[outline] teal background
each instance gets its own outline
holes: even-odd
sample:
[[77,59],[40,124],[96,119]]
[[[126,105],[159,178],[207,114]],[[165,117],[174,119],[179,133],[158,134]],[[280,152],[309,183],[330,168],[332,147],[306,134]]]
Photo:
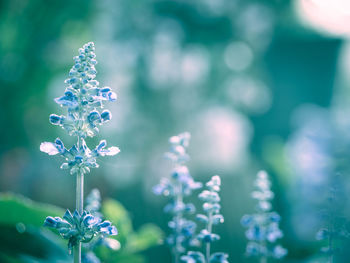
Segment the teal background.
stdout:
[[[51,113],[64,113],[52,100],[64,92],[64,81],[73,62],[72,58],[84,43],[94,41],[96,46],[98,79],[102,85],[111,86],[118,94],[117,104],[108,106],[113,115],[112,121],[101,129],[99,138],[87,141],[92,145],[102,138],[107,138],[108,144],[120,147],[121,153],[114,158],[106,158],[100,162],[101,168],[93,171],[86,178],[86,192],[95,187],[99,188],[104,198],[110,197],[120,201],[129,212],[135,229],[146,223],[158,224],[166,233],[168,217],[161,212],[167,200],[153,195],[151,190],[161,176],[168,176],[172,165],[162,157],[168,149],[167,138],[183,131],[191,131],[192,139],[189,149],[191,160],[189,167],[193,177],[203,182],[215,174],[222,175],[222,211],[227,221],[216,229],[222,238],[213,248],[230,254],[230,262],[256,262],[244,256],[246,240],[239,220],[244,213],[253,213],[254,201],[249,197],[257,170],[265,169],[270,173],[275,193],[274,208],[283,216],[281,227],[285,235],[281,242],[290,251],[284,262],[315,262],[321,244],[313,238],[322,223],[309,217],[320,209],[329,181],[318,184],[318,202],[305,201],[315,199],[304,184],[308,173],[301,174],[297,164],[287,152],[302,124],[297,120],[302,108],[311,107],[312,111],[339,109],[347,113],[346,40],[341,36],[333,36],[304,25],[298,17],[293,1],[222,0],[218,1],[195,0],[191,1],[172,0],[66,1],[20,0],[8,1],[2,0],[0,7],[0,191],[18,193],[37,201],[74,209],[75,179],[59,168],[61,159],[40,153],[39,146],[42,141],[52,141],[58,136],[68,145],[74,143],[62,130],[49,124],[48,117]],[[143,252],[147,262],[170,262],[170,253],[164,244]],[[335,171],[342,173],[342,182],[347,186],[347,169],[343,168]],[[243,48],[229,52],[231,43],[243,44]],[[343,200],[345,204],[341,211],[345,215],[349,214],[347,203]],[[344,255],[336,259],[340,262],[347,262]],[[0,211],[1,217],[6,217],[6,211]]]

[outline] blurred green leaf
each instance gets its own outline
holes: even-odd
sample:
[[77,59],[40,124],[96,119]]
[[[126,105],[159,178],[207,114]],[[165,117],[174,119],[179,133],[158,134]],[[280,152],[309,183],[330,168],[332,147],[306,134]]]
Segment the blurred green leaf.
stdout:
[[[46,229],[42,228],[44,220],[48,215],[55,216],[63,216],[64,210],[58,207],[46,204],[38,203],[19,195],[8,193],[4,193],[0,195],[0,207],[1,211],[6,211],[6,216],[0,217],[0,229],[5,237],[0,242],[0,262],[58,262],[69,258],[66,248],[66,242],[57,235]],[[150,224],[142,226],[138,232],[133,231],[132,223],[127,210],[118,201],[111,199],[106,199],[102,205],[102,212],[107,219],[117,226],[119,233],[116,239],[121,242],[121,249],[117,251],[110,250],[103,247],[96,251],[102,262],[135,263],[145,263],[144,256],[136,254],[158,244],[162,236],[162,231],[157,227]]]
[[286,157],[285,150],[285,142],[281,138],[274,136],[266,138],[263,145],[262,158],[266,163],[270,165],[270,169],[273,169],[274,171],[279,177],[284,184],[290,183],[293,178],[292,178],[290,166]]
[[46,229],[30,226],[26,227],[23,232],[19,232],[14,226],[0,225],[0,232],[2,233],[2,237],[0,240],[0,262],[28,262],[27,259],[34,258],[31,262],[49,262],[59,262],[59,260],[65,262],[70,259],[67,250],[67,244],[58,236]]
[[21,262],[21,261],[11,256],[4,253],[0,252],[0,262],[9,263],[17,263]]
[[[66,243],[59,237],[48,230],[42,228],[44,220],[48,215],[55,216],[61,216],[65,210],[55,206],[35,202],[25,197],[11,193],[0,193],[0,211],[6,211],[6,216],[0,217],[0,229],[3,236],[0,241],[0,262],[26,262],[25,258],[29,258],[34,257],[38,263],[39,259],[43,260],[55,261],[59,259],[66,260],[68,256],[66,248]],[[19,255],[23,256],[20,260]]]
[[102,204],[102,213],[106,219],[111,221],[117,228],[119,233],[116,239],[121,242],[121,245],[125,244],[127,240],[127,238],[133,230],[132,227],[132,223],[127,211],[118,201],[111,199],[106,199]]
[[133,233],[133,234],[129,236],[127,245],[126,249],[131,252],[137,252],[145,250],[151,247],[159,244],[161,239],[163,235],[163,233],[160,228],[156,226],[151,224],[147,224],[147,225],[142,226],[140,230],[136,233]]
[[135,254],[158,244],[163,235],[161,230],[156,225],[149,224],[142,226],[139,231],[135,232],[134,233],[131,220],[127,211],[118,201],[111,199],[106,199],[102,205],[102,212],[106,219],[111,221],[118,229],[119,233],[115,238],[121,242],[121,249],[117,251],[106,249],[102,247],[97,250],[97,254],[102,261],[108,263],[144,263],[145,261],[144,256]]
[[22,196],[9,193],[2,193],[0,196],[0,211],[6,211],[6,216],[0,216],[0,224],[5,225],[12,225],[21,228],[21,223],[25,225],[30,225],[34,226],[39,227],[43,226],[44,220],[48,215],[53,216],[61,216],[64,214],[64,210],[58,207],[51,205],[39,203],[33,201],[29,199]]
[[102,259],[102,262],[109,263],[144,263],[146,262],[144,256],[140,255],[131,254],[127,253],[120,253],[116,255],[113,255],[112,257],[104,259],[100,258]]

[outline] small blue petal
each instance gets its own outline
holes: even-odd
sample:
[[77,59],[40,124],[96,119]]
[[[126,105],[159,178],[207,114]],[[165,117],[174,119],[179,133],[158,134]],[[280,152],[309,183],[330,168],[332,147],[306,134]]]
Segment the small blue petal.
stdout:
[[116,101],[117,99],[117,94],[114,92],[110,92],[109,91],[108,96],[109,101]]
[[50,123],[54,124],[55,125],[56,125],[60,124],[61,118],[61,117],[55,114],[51,114],[49,118]]
[[101,117],[102,121],[106,122],[107,121],[111,120],[112,116],[111,112],[109,110],[105,110],[101,113]]
[[56,228],[57,224],[57,221],[52,217],[50,216],[46,218],[44,224],[44,226],[49,227]]

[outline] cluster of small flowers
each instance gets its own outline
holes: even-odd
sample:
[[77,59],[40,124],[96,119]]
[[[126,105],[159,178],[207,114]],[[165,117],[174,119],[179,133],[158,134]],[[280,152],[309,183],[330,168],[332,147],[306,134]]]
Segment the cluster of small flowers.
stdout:
[[90,168],[98,168],[99,166],[97,163],[97,157],[102,156],[111,156],[115,155],[120,152],[119,147],[110,147],[106,149],[106,144],[107,144],[105,140],[101,140],[94,150],[90,150],[86,144],[85,140],[82,140],[79,146],[79,148],[74,144],[68,151],[65,147],[62,141],[58,137],[54,143],[48,142],[43,142],[39,148],[50,155],[54,155],[59,154],[64,157],[67,162],[65,162],[61,165],[61,169],[70,169],[70,173],[73,174],[80,173],[85,174],[90,172]]
[[63,163],[61,169],[70,169],[71,174],[81,173],[84,174],[90,172],[90,168],[97,168],[96,157],[108,155],[116,155],[120,151],[118,147],[114,147],[106,148],[106,141],[102,140],[93,151],[88,148],[84,139],[88,136],[92,137],[97,134],[98,130],[97,126],[109,121],[112,117],[110,111],[104,109],[101,113],[97,110],[103,108],[103,101],[116,101],[116,94],[108,87],[100,88],[98,80],[94,80],[96,73],[95,66],[98,62],[95,60],[94,45],[91,41],[79,49],[79,56],[74,57],[75,63],[69,73],[70,78],[65,81],[68,85],[63,96],[55,99],[55,102],[62,106],[67,108],[67,116],[60,116],[55,114],[51,114],[49,119],[52,124],[61,126],[72,136],[78,136],[78,143],[68,150],[64,146],[63,142],[58,138],[53,142],[43,142],[40,146],[40,150],[51,155],[59,154],[68,161]]
[[197,219],[206,225],[206,227],[200,231],[196,238],[200,241],[205,245],[205,256],[202,252],[196,251],[189,251],[187,255],[180,257],[184,262],[191,263],[228,263],[228,255],[224,253],[220,252],[210,254],[210,245],[211,243],[220,239],[220,236],[216,234],[212,231],[213,226],[224,222],[224,218],[220,211],[221,207],[219,203],[220,203],[220,197],[218,193],[220,191],[221,181],[220,177],[216,175],[212,177],[210,181],[206,185],[208,190],[203,190],[199,195],[199,199],[204,202],[203,205],[203,209],[206,214],[197,214]]
[[169,226],[173,232],[167,237],[167,243],[172,247],[175,258],[186,251],[186,247],[190,245],[195,245],[193,237],[196,227],[196,223],[183,217],[187,214],[192,214],[195,212],[195,208],[193,204],[184,202],[184,197],[189,196],[192,192],[192,191],[202,187],[201,183],[195,182],[184,163],[190,159],[185,149],[189,146],[190,134],[188,133],[183,133],[176,136],[174,136],[169,139],[171,146],[170,152],[166,153],[166,156],[173,161],[175,167],[174,168],[170,178],[162,178],[160,183],[153,188],[153,192],[157,195],[170,196],[170,202],[165,206],[164,211],[173,215],[173,219],[169,222]]
[[268,175],[264,170],[257,173],[257,178],[255,182],[256,190],[252,194],[252,198],[259,200],[256,209],[257,213],[250,215],[244,215],[241,220],[242,225],[248,228],[246,232],[246,238],[250,241],[247,245],[246,252],[249,256],[253,256],[265,258],[272,257],[278,259],[282,258],[287,254],[287,250],[281,246],[275,244],[277,240],[283,237],[283,233],[279,228],[280,217],[278,213],[272,211],[272,206],[270,201],[274,198],[274,193],[270,190],[271,184],[268,178]]
[[[97,235],[92,241],[83,245],[82,262],[85,263],[101,263],[100,259],[94,253],[97,248],[103,246],[113,250],[118,250],[120,247],[120,243],[116,239],[110,238],[105,235]],[[87,197],[86,202],[85,210],[92,214],[96,218],[102,220],[103,216],[100,211],[101,205],[101,198],[100,193],[98,189],[93,189]]]
[[55,125],[59,125],[69,132],[69,134],[85,138],[88,136],[94,136],[98,131],[97,125],[99,125],[110,120],[112,116],[109,110],[105,110],[100,113],[97,109],[99,108],[103,108],[103,101],[115,101],[117,98],[116,94],[108,87],[99,88],[99,81],[94,79],[97,73],[95,66],[97,62],[95,58],[96,56],[94,52],[95,48],[93,43],[89,42],[79,49],[79,55],[73,58],[75,62],[69,73],[69,78],[64,81],[68,86],[63,96],[55,99],[55,102],[60,105],[68,108],[68,116],[59,116],[54,114],[50,115],[50,122]]
[[[79,56],[74,57],[75,63],[69,73],[69,78],[64,82],[68,85],[63,96],[55,99],[56,103],[68,110],[66,116],[60,116],[55,114],[51,114],[49,119],[52,124],[60,126],[68,132],[70,136],[77,136],[77,143],[67,150],[61,140],[57,138],[54,143],[50,142],[43,142],[40,146],[40,150],[51,155],[61,155],[66,161],[61,166],[62,169],[70,169],[70,173],[77,175],[77,210],[72,214],[68,209],[63,217],[47,217],[44,224],[45,226],[57,229],[63,238],[68,240],[68,246],[70,253],[74,246],[76,248],[74,262],[81,262],[81,243],[89,243],[95,236],[94,242],[89,245],[93,246],[97,242],[103,242],[107,244],[118,241],[106,238],[106,236],[113,235],[117,235],[117,229],[108,221],[103,221],[102,216],[98,211],[100,207],[100,199],[99,192],[94,191],[94,196],[90,197],[91,201],[88,205],[87,210],[83,210],[83,179],[84,174],[89,173],[91,168],[98,168],[97,157],[102,156],[119,154],[119,147],[114,147],[106,148],[107,144],[105,140],[101,140],[94,150],[90,150],[85,141],[86,136],[94,137],[98,132],[97,125],[100,125],[110,120],[112,116],[108,110],[99,111],[103,106],[103,101],[116,101],[116,95],[109,87],[99,88],[99,83],[95,78],[97,73],[95,69],[97,62],[95,59],[94,45],[91,41],[79,49]],[[89,252],[84,257],[85,262],[99,262],[93,252]]]
[[116,227],[112,225],[110,221],[102,221],[102,219],[98,217],[94,217],[93,215],[86,211],[85,211],[80,215],[78,211],[74,210],[73,216],[69,210],[67,210],[62,218],[58,217],[52,217],[50,216],[46,218],[44,225],[45,226],[57,229],[60,234],[64,239],[68,239],[68,247],[70,254],[74,246],[75,246],[80,242],[86,243],[91,241],[95,236],[100,235],[104,236],[113,235],[117,235],[117,231]]

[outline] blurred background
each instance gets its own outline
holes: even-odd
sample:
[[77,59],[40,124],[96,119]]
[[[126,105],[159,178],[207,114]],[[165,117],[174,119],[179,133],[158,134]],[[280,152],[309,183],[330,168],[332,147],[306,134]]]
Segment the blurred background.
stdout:
[[[62,114],[62,109],[52,101],[64,92],[64,82],[79,47],[92,40],[96,46],[98,79],[102,85],[110,86],[118,93],[118,101],[108,106],[113,114],[113,120],[102,128],[98,140],[105,137],[109,144],[119,146],[122,152],[115,158],[106,158],[100,161],[101,168],[93,170],[86,178],[86,193],[96,187],[100,189],[103,198],[112,198],[119,201],[127,211],[135,231],[145,224],[156,224],[166,232],[169,218],[161,212],[167,200],[153,195],[151,190],[161,177],[170,175],[172,165],[163,157],[168,148],[168,137],[188,130],[192,135],[189,151],[191,158],[189,165],[192,176],[199,181],[207,181],[214,173],[222,176],[222,211],[227,221],[216,228],[222,238],[214,247],[230,254],[230,262],[256,262],[244,256],[246,239],[239,220],[243,214],[253,212],[255,203],[250,197],[256,172],[264,168],[270,173],[276,197],[273,204],[282,217],[281,227],[284,232],[282,243],[290,252],[283,262],[324,262],[318,251],[324,245],[315,239],[315,234],[324,223],[318,213],[323,209],[331,184],[338,184],[340,204],[337,211],[343,216],[350,218],[350,209],[345,193],[350,191],[349,166],[350,142],[350,41],[350,2],[343,0],[145,0],[54,1],[34,0],[1,0],[0,7],[0,191],[20,194],[38,202],[73,209],[75,196],[75,179],[59,168],[61,161],[59,157],[52,158],[39,151],[39,143],[60,137],[68,145],[74,142],[63,130],[49,124],[48,118],[51,113]],[[0,259],[5,263],[22,253],[21,246],[16,240],[21,232],[17,225],[17,232],[7,230],[0,235]],[[144,261],[130,260],[126,262],[171,262],[170,252],[165,245],[157,245],[141,252]],[[338,262],[348,262],[346,249],[337,258]],[[8,212],[1,209],[0,218],[7,218]],[[10,239],[15,248],[7,245]]]

